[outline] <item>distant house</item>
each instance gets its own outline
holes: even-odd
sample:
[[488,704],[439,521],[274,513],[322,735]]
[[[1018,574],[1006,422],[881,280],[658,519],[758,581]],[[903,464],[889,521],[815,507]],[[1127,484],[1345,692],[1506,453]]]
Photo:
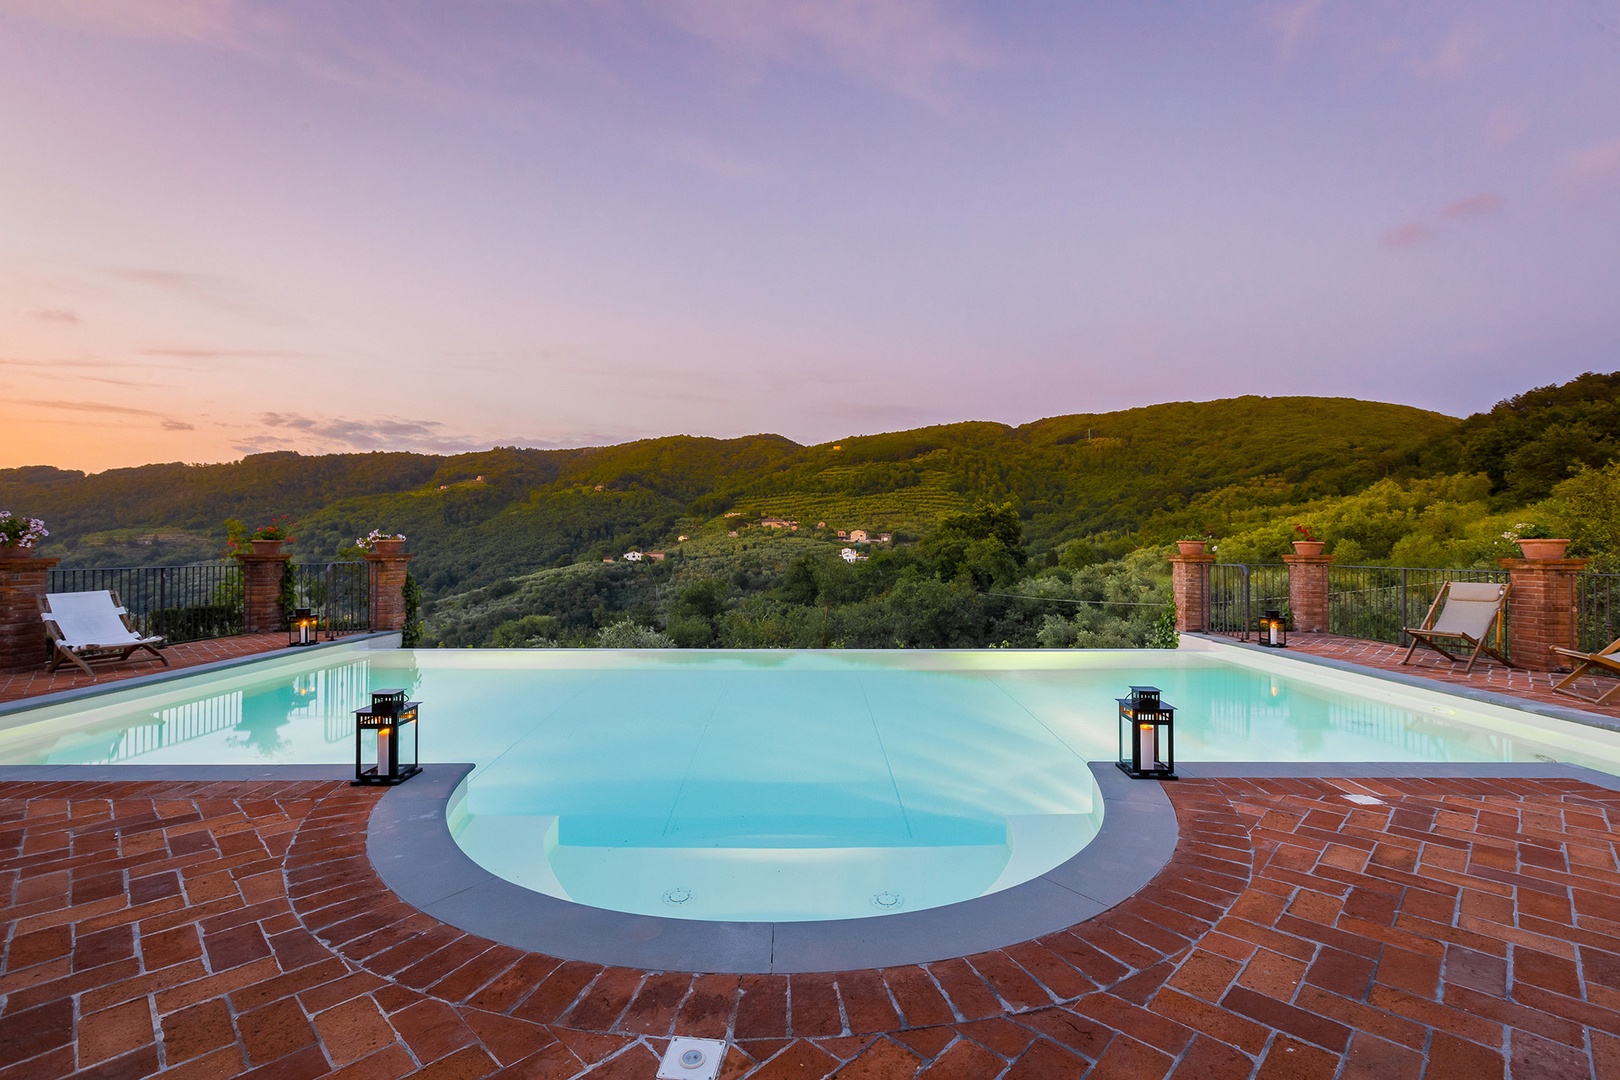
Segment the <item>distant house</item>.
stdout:
[[821,529],[826,529],[826,521],[818,521],[816,527],[816,528]]
[[763,517],[760,522],[761,527],[776,529],[779,528],[787,528],[793,530],[798,529],[798,522],[795,520],[776,517]]
[[849,547],[844,547],[840,553],[840,557],[845,561],[849,563],[853,563],[857,561],[864,561],[869,557]]
[[645,558],[657,562],[661,562],[665,560],[667,554],[663,551],[653,551],[645,553]]
[[643,555],[641,552],[632,550],[624,555],[624,560],[630,562],[638,562],[643,560]]
[[738,537],[739,534],[737,530],[731,530],[727,532],[728,537],[734,538]]
[[866,530],[862,529],[849,530],[848,539],[853,543],[864,543],[868,541],[868,534]]
[[893,534],[891,533],[883,532],[878,534],[878,542],[883,543],[891,543],[893,539]]
[[616,559],[612,557],[603,557],[601,561],[604,563],[615,563]]
[[742,515],[742,511],[731,511],[725,512],[723,516],[726,518],[738,517]]
[[841,539],[847,539],[847,534],[845,530],[836,530],[836,536]]
[[599,492],[604,491],[604,485],[598,484],[594,486],[593,490]]
[[685,534],[677,536],[677,543],[685,542],[690,538]]

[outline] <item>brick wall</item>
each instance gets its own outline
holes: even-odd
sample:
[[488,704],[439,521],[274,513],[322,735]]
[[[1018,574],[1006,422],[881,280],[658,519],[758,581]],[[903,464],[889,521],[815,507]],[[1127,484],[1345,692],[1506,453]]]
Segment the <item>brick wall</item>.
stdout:
[[1575,575],[1589,563],[1584,559],[1503,559],[1500,564],[1509,571],[1510,589],[1508,601],[1508,655],[1514,666],[1537,671],[1552,671],[1568,665],[1550,651],[1551,646],[1576,647],[1575,618]]
[[237,555],[242,564],[244,584],[244,629],[250,633],[285,629],[285,619],[278,602],[284,570],[291,558],[290,554],[258,555]]
[[1171,555],[1173,596],[1176,609],[1176,629],[1185,632],[1202,632],[1208,629],[1207,622],[1210,576],[1210,569],[1218,557],[1212,554],[1198,555]]
[[1283,562],[1288,565],[1289,587],[1289,604],[1295,630],[1306,632],[1327,632],[1329,617],[1329,570],[1334,556],[1322,555],[1283,555]]
[[47,638],[38,608],[37,599],[48,591],[48,571],[60,561],[53,558],[0,556],[0,671],[23,671],[43,664],[49,657]]
[[409,562],[414,556],[404,553],[381,554],[370,552],[364,556],[372,566],[371,601],[371,622],[373,631],[400,631],[405,627],[405,613],[403,590]]

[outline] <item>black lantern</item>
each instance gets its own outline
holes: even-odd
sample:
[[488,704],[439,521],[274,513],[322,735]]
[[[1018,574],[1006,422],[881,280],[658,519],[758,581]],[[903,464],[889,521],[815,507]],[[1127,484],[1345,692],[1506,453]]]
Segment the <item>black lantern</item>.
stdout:
[[1174,780],[1173,728],[1174,708],[1161,700],[1160,688],[1148,686],[1131,686],[1129,697],[1117,699],[1119,707],[1119,768],[1132,778]]
[[[420,772],[416,723],[420,703],[406,700],[406,690],[383,690],[372,693],[372,706],[356,711],[356,752],[354,785],[395,785]],[[376,733],[376,762],[370,768],[363,764],[363,734],[368,730]],[[403,734],[408,726],[412,737],[408,760],[402,760]]]
[[1267,609],[1257,624],[1257,636],[1258,644],[1268,647],[1282,648],[1286,646],[1287,634],[1285,620],[1278,609]]
[[318,640],[318,621],[309,608],[296,608],[289,622],[289,646],[303,646],[316,644]]

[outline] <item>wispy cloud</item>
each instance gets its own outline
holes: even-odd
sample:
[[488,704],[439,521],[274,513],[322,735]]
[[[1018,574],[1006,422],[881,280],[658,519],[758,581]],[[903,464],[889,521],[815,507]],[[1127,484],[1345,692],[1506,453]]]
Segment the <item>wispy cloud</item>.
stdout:
[[234,0],[0,0],[0,15],[26,19],[78,31],[138,38],[198,41],[217,44],[230,40],[238,9]]
[[824,59],[851,76],[939,109],[950,106],[948,80],[954,73],[986,67],[997,59],[997,52],[964,20],[947,14],[936,0],[731,0],[722,4],[706,0],[672,0],[649,8],[724,51],[752,65],[799,64]]
[[240,359],[302,359],[310,357],[311,353],[287,351],[243,349],[173,347],[175,348],[149,348],[139,350],[139,355],[183,359],[217,360]]
[[1467,219],[1487,216],[1500,209],[1504,201],[1502,196],[1495,192],[1483,192],[1454,201],[1441,208],[1440,212],[1441,216],[1456,219]]
[[1455,25],[1432,54],[1412,62],[1412,69],[1417,75],[1426,76],[1457,77],[1469,71],[1478,59],[1487,40],[1487,35],[1483,27],[1469,23]]
[[294,314],[258,298],[246,283],[226,277],[158,268],[116,267],[107,271],[114,279],[167,292],[264,325],[287,326],[299,321]]
[[1294,3],[1279,5],[1263,11],[1263,22],[1277,34],[1278,57],[1285,62],[1292,60],[1303,40],[1312,32],[1317,13],[1322,5],[1322,0],[1300,0]]
[[50,308],[52,309],[37,309],[30,314],[37,320],[43,322],[57,323],[69,325],[76,325],[80,323],[80,318],[75,312],[65,309]]
[[175,431],[191,431],[195,430],[195,425],[191,423],[170,418],[163,419],[160,425],[164,430]]
[[239,447],[274,448],[305,447],[314,439],[325,448],[365,451],[378,450],[411,450],[429,452],[461,452],[488,447],[488,441],[464,435],[446,433],[443,424],[437,421],[388,418],[357,420],[268,411],[259,416],[259,423],[268,429],[239,442]]
[[164,414],[149,409],[94,402],[41,399],[26,400],[16,400],[15,404],[47,409],[98,414],[140,416],[164,418]]
[[1620,179],[1620,136],[1585,147],[1571,155],[1568,168],[1570,177],[1578,188],[1591,188],[1607,184]]
[[1379,240],[1383,247],[1395,250],[1406,250],[1422,246],[1432,242],[1437,238],[1436,230],[1422,222],[1408,222],[1387,230]]

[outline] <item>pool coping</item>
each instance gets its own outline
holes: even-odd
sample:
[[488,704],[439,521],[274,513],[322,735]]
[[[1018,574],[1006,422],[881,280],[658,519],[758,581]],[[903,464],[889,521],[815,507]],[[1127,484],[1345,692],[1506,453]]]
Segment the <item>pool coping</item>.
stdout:
[[1598,713],[1431,678],[1417,672],[1397,672],[1285,648],[1271,648],[1205,633],[1183,633],[1183,637],[1196,640],[1200,645],[1189,652],[1218,652],[1229,649],[1268,659],[1314,665],[1361,677],[1384,680],[1416,689],[1459,697],[1479,703],[1514,709],[1551,719],[1561,720],[1620,733],[1620,719]]
[[706,921],[631,914],[591,907],[535,892],[496,876],[473,861],[451,837],[447,812],[474,767],[469,764],[426,766],[422,775],[391,791],[372,813],[368,834],[368,853],[383,882],[405,901],[441,921],[498,942],[566,959],[642,968],[735,974],[825,972],[923,963],[982,952],[1052,933],[1098,915],[1139,891],[1166,865],[1175,850],[1178,832],[1174,810],[1159,783],[1131,781],[1110,761],[1089,763],[1104,800],[1103,824],[1091,842],[1059,866],[1006,890],[940,907],[853,919],[787,922]]
[[[216,674],[220,671],[251,664],[295,658],[284,650],[272,650],[176,668],[165,667],[141,674],[74,688],[21,698],[0,704],[0,722],[10,715],[124,691],[177,681],[198,675]],[[296,648],[296,657],[301,658],[321,652],[352,647],[365,641],[367,651],[396,648],[402,635],[399,631],[376,631],[349,635],[337,639]]]

